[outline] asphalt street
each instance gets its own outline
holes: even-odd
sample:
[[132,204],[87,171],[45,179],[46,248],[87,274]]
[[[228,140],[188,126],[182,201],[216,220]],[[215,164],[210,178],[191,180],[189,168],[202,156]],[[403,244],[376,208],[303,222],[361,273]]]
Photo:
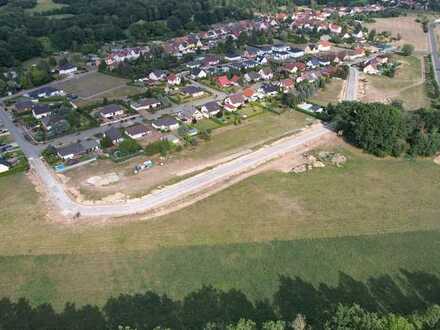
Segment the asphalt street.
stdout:
[[434,29],[435,25],[435,24],[431,23],[428,27],[428,42],[430,49],[432,62],[434,67],[434,72],[437,83],[440,87],[440,77],[439,73],[440,67],[440,60],[438,44]]
[[345,92],[345,100],[348,101],[353,101],[357,100],[357,94],[358,78],[359,72],[357,68],[353,66],[350,66],[349,70],[349,74],[347,80],[347,86]]

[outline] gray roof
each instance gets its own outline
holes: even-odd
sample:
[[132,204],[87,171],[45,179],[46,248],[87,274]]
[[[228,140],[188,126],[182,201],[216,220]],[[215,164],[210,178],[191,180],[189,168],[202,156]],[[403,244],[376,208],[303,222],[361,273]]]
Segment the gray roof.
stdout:
[[203,91],[200,87],[190,85],[192,86],[187,86],[182,88],[181,91],[182,92],[186,94],[195,94]]
[[203,105],[209,113],[210,112],[216,111],[220,109],[220,105],[215,101],[211,101],[213,102],[209,102]]
[[115,141],[121,138],[122,137],[122,133],[119,128],[113,127],[111,127],[103,134],[112,141]]
[[45,104],[35,104],[33,107],[33,111],[35,114],[36,115],[46,114],[51,112],[51,110],[49,106]]
[[94,140],[85,140],[80,143],[81,145],[85,151],[90,150],[97,149],[95,148],[100,147],[100,143],[98,141]]
[[122,108],[120,105],[116,104],[110,104],[101,108],[99,111],[100,114],[109,114],[117,112],[123,109]]
[[162,117],[153,121],[153,123],[155,126],[160,127],[165,126],[165,127],[177,124],[178,122],[175,118],[171,117]]
[[74,155],[79,155],[83,153],[85,151],[83,147],[80,143],[74,143],[69,145],[57,148],[57,151],[59,155],[63,157],[69,155],[73,154]]
[[144,133],[147,133],[149,130],[150,129],[146,126],[142,124],[136,124],[134,125],[129,127],[125,129],[127,135],[136,135]]

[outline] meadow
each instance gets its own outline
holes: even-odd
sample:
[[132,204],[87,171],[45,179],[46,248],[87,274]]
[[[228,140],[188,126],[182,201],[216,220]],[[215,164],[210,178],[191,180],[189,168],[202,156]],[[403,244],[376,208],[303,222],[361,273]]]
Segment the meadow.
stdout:
[[373,276],[388,275],[398,280],[401,270],[426,272],[440,275],[439,228],[440,168],[430,160],[376,159],[350,147],[341,147],[340,151],[349,157],[348,163],[342,168],[328,167],[299,175],[270,171],[249,178],[185,209],[156,219],[132,222],[128,219],[121,219],[113,224],[79,224],[63,225],[55,223],[45,217],[40,199],[24,175],[0,178],[0,185],[15,188],[0,191],[0,296],[27,297],[34,303],[51,302],[60,307],[67,301],[102,304],[109,296],[121,293],[132,293],[153,289],[178,298],[204,284],[211,284],[224,289],[235,287],[241,289],[253,299],[270,297],[276,289],[279,275],[296,276],[315,285],[323,284],[336,285],[342,272],[362,282]]

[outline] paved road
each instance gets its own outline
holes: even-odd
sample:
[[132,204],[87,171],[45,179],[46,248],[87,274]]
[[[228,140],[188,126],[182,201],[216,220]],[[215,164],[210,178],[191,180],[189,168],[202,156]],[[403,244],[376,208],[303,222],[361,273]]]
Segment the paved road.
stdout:
[[0,118],[28,158],[31,168],[40,179],[46,188],[52,202],[67,216],[73,216],[77,214],[88,217],[105,216],[120,216],[141,213],[157,208],[178,200],[205,189],[228,178],[246,171],[295,149],[298,147],[318,139],[331,131],[327,128],[318,126],[305,133],[288,138],[250,153],[185,180],[152,193],[142,198],[119,203],[91,205],[84,205],[76,202],[66,193],[62,184],[58,182],[52,171],[48,169],[40,158],[34,146],[24,139],[22,133],[17,129],[4,109],[0,107]]
[[436,36],[434,29],[435,28],[435,24],[431,23],[428,27],[428,42],[431,54],[431,57],[434,68],[435,78],[437,82],[437,83],[440,87],[440,58],[438,50],[439,50],[438,44]]
[[349,74],[347,80],[347,86],[345,91],[345,95],[344,99],[347,101],[353,101],[357,100],[357,99],[358,77],[359,73],[358,69],[356,67],[350,66],[349,70]]

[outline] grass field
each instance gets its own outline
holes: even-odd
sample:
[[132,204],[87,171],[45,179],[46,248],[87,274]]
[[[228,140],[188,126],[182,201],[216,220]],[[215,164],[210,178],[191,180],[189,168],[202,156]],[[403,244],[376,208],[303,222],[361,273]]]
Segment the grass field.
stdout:
[[94,95],[99,94],[100,97],[104,97],[99,93],[104,93],[111,89],[118,89],[126,86],[128,80],[116,77],[111,76],[96,72],[97,73],[91,73],[85,76],[79,78],[67,80],[57,84],[57,88],[58,87],[62,89],[68,93],[76,94],[82,98],[93,98]]
[[333,103],[334,104],[340,101],[340,97],[344,82],[343,80],[337,80],[333,79],[326,85],[324,89],[319,89],[315,95],[310,99],[311,102],[324,106],[325,106],[329,103]]
[[33,8],[28,10],[29,12],[34,13],[42,13],[53,10],[61,8],[65,6],[65,5],[56,3],[52,0],[38,0],[37,3],[37,5]]
[[267,172],[250,178],[181,211],[150,221],[102,226],[74,225],[58,225],[42,219],[37,196],[24,176],[0,178],[0,186],[16,186],[8,191],[0,190],[0,296],[28,296],[34,303],[50,301],[60,307],[67,300],[83,303],[102,303],[107,297],[124,292],[134,293],[141,290],[152,289],[178,297],[205,284],[213,284],[221,288],[239,287],[253,298],[269,297],[276,288],[278,276],[282,274],[300,277],[311,283],[336,284],[340,271],[360,280],[384,274],[397,275],[400,269],[429,272],[440,274],[439,229],[439,167],[429,160],[410,161],[397,159],[377,159],[363,154],[356,150],[344,147],[341,151],[350,158],[344,168],[325,168],[298,176],[275,172]]
[[375,22],[366,24],[366,27],[370,30],[375,28],[377,32],[390,31],[393,37],[397,37],[399,33],[401,37],[401,40],[397,41],[395,45],[400,46],[406,43],[414,44],[416,51],[427,51],[428,47],[426,34],[423,32],[421,24],[416,22],[415,19],[418,18],[414,15],[409,15],[407,16],[396,17],[390,18],[375,18]]

